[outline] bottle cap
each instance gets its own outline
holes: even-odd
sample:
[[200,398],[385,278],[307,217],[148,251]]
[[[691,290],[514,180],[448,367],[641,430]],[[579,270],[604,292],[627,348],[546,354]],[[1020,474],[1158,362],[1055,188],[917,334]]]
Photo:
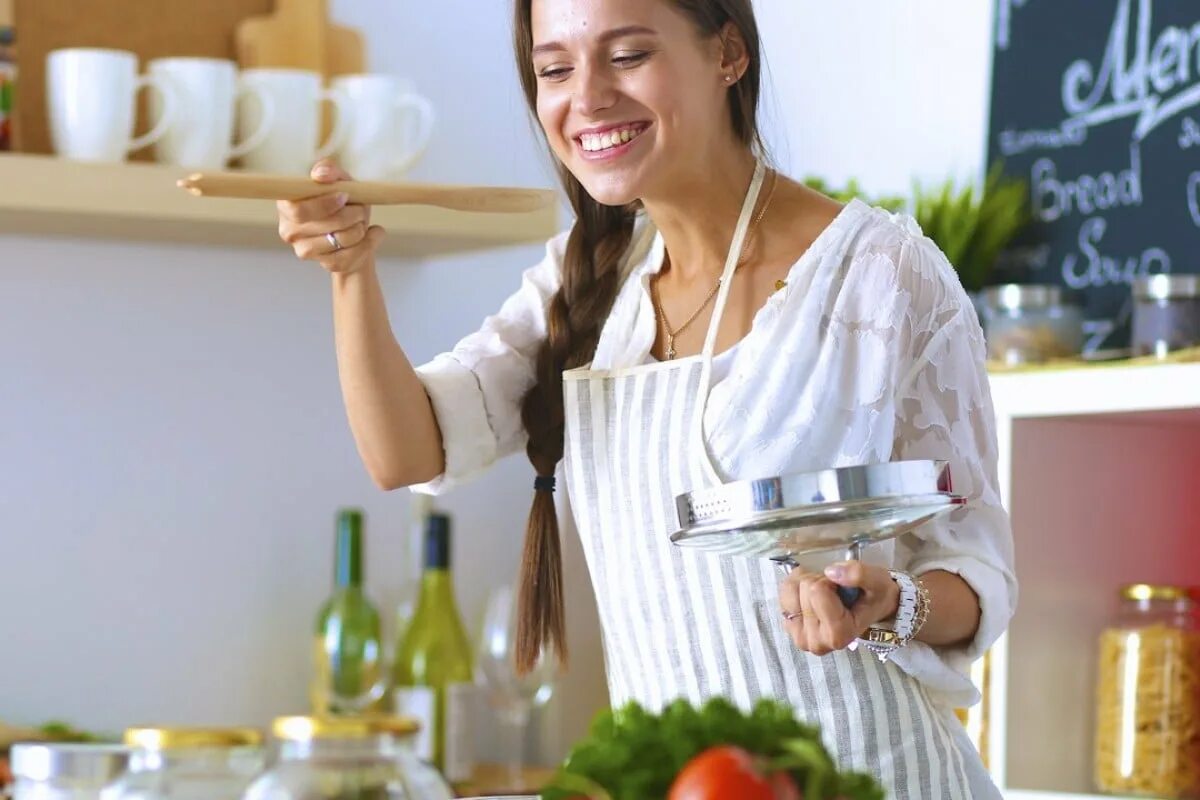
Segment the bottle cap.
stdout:
[[420,724],[416,719],[404,716],[379,714],[374,715],[320,716],[288,716],[276,718],[272,725],[274,736],[281,741],[301,742],[319,739],[364,739],[382,735],[407,737],[420,731]]
[[143,727],[136,727],[125,730],[123,739],[126,746],[154,751],[201,748],[257,747],[263,743],[262,732],[258,729],[242,727],[234,728],[221,727],[217,728]]
[[28,743],[15,743],[11,749],[11,767],[15,778],[39,782],[66,780],[102,784],[110,782],[124,772],[128,764],[131,748],[121,745],[105,743]]
[[1128,600],[1176,600],[1187,599],[1189,595],[1188,588],[1179,586],[1148,584],[1130,584],[1121,588],[1121,596]]
[[450,519],[448,515],[434,512],[430,514],[426,521],[424,559],[425,569],[449,569],[451,561],[450,554]]

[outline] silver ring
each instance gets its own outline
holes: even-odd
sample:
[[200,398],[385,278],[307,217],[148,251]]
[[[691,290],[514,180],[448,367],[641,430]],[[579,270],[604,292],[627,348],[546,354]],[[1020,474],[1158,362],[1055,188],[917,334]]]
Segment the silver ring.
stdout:
[[331,232],[324,235],[325,237],[332,247],[334,252],[340,251],[343,247],[334,233]]

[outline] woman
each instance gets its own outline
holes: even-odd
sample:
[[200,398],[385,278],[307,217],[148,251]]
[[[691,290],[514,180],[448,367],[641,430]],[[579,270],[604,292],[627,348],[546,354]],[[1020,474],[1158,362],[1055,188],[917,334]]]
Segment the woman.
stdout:
[[[998,798],[951,709],[978,700],[966,669],[1005,629],[1015,602],[1011,533],[997,494],[995,439],[980,328],[950,265],[912,221],[854,202],[842,207],[763,166],[756,122],[760,72],[759,38],[749,0],[517,0],[515,45],[523,88],[556,160],[578,219],[570,231],[549,241],[546,257],[482,329],[427,365],[414,370],[393,338],[375,271],[375,251],[384,231],[369,224],[369,211],[333,196],[280,204],[281,234],[301,255],[332,272],[338,361],[350,422],[365,464],[379,485],[441,491],[524,445],[538,477],[521,571],[526,661],[545,643],[565,653],[558,537],[552,494],[560,461],[598,600],[612,703],[636,700],[653,709],[681,696],[697,702],[721,694],[746,707],[761,695],[788,698],[800,716],[818,725],[844,765],[874,772],[897,798]],[[810,559],[784,580],[765,562],[717,559],[670,546],[676,494],[733,479],[912,458],[947,459],[968,507],[894,542],[872,547],[869,564]],[[873,649],[850,646],[891,621],[897,640]],[[835,593],[839,586],[861,587],[863,597],[848,611]],[[313,177],[324,182],[349,177],[330,164],[319,164]]]

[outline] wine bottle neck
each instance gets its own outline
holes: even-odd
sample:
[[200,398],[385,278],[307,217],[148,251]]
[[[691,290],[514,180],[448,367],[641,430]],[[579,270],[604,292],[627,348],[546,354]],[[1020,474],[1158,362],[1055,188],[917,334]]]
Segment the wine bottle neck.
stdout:
[[335,586],[340,589],[351,588],[361,588],[363,579],[362,560],[362,519],[359,513],[344,513],[339,520],[336,543],[335,562]]

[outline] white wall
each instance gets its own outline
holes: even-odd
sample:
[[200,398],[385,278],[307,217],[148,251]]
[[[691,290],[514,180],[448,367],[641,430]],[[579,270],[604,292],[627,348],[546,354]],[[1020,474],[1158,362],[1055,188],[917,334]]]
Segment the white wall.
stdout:
[[[296,262],[285,249],[254,251],[0,237],[0,673],[0,720],[31,723],[58,716],[104,731],[140,721],[259,723],[304,708],[312,618],[330,583],[332,519],[340,504],[361,504],[368,511],[368,584],[383,607],[394,607],[404,558],[409,495],[380,493],[365,477],[346,428],[333,360],[327,279],[317,267]],[[984,0],[833,3],[758,0],[774,88],[767,133],[779,160],[795,174],[816,172],[838,181],[856,175],[872,190],[906,190],[912,174],[935,178],[954,170],[974,171],[981,160],[989,4]],[[553,179],[528,124],[510,63],[507,3],[452,0],[430,3],[342,0],[333,4],[334,17],[367,32],[372,69],[410,75],[441,111],[439,136],[413,177],[452,182],[548,186]],[[532,247],[424,264],[386,263],[382,270],[396,335],[417,362],[447,347],[497,306],[541,249]],[[465,617],[473,623],[488,588],[515,571],[530,492],[531,470],[520,455],[442,502],[456,516],[458,590]],[[544,723],[543,756],[557,759],[604,699],[594,614],[577,547],[569,541],[574,666]]]
[[756,0],[773,91],[767,109],[767,134],[777,160],[795,175],[818,174],[840,185],[855,176],[870,192],[909,192],[914,177],[930,182],[953,176],[974,177],[983,167],[990,73],[991,0],[859,0],[825,3],[819,0]]

